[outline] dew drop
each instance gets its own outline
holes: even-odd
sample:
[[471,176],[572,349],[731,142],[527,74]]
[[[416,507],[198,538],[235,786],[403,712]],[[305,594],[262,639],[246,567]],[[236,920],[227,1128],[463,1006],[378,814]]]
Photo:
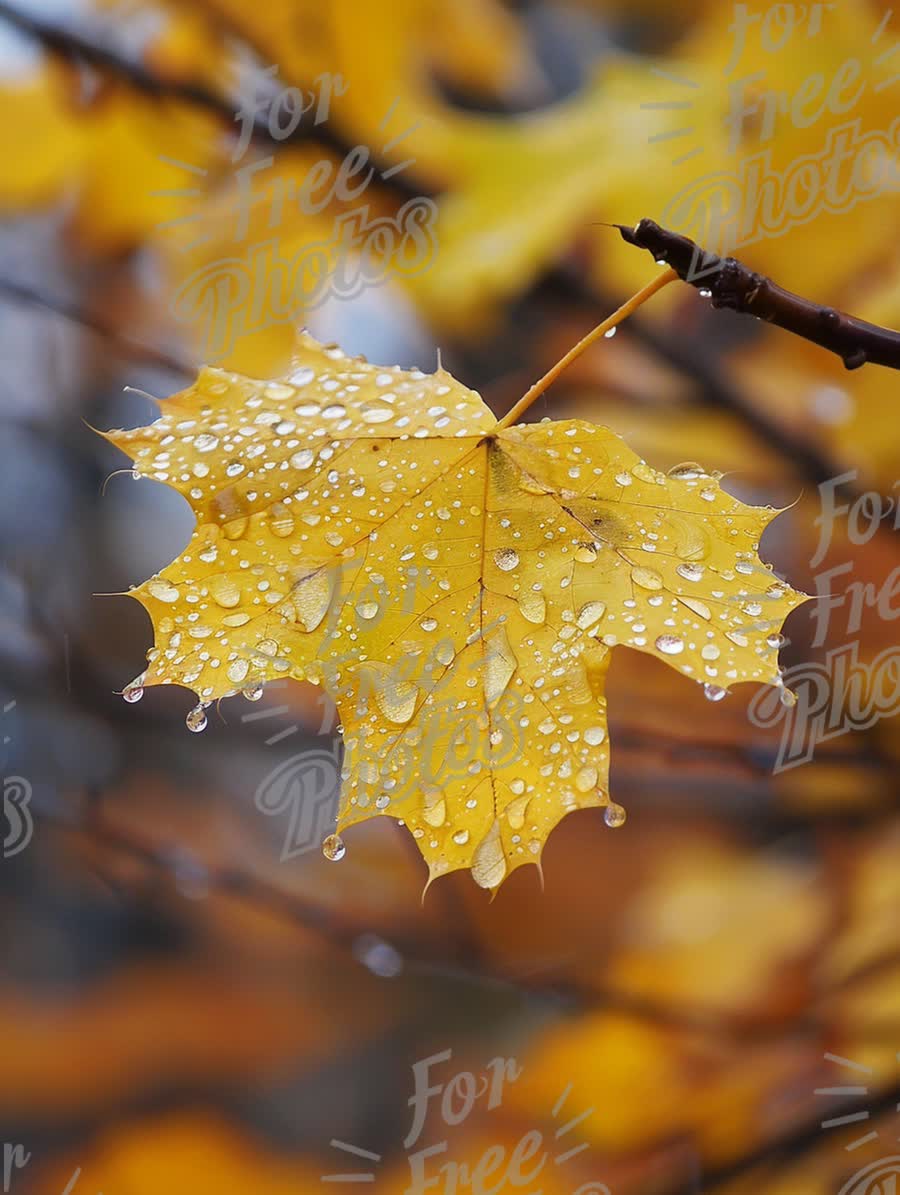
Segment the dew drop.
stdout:
[[581,607],[576,618],[576,625],[579,629],[586,630],[593,630],[603,618],[606,611],[606,607],[605,603],[598,601],[592,601],[587,603]]
[[657,649],[665,654],[674,655],[680,654],[684,648],[683,640],[677,636],[669,634],[662,634],[655,641],[655,645]]
[[546,600],[542,594],[529,589],[518,598],[518,604],[521,614],[528,622],[539,625],[545,621],[546,613]]
[[706,470],[702,466],[695,462],[682,462],[669,469],[667,474],[670,478],[682,480],[690,480],[708,477]]
[[312,464],[315,458],[315,454],[312,449],[307,448],[299,451],[293,454],[290,459],[291,467],[301,470],[309,468]]
[[394,418],[395,412],[388,407],[374,407],[363,411],[361,415],[363,422],[371,424],[379,424],[389,421]]
[[632,474],[639,479],[651,484],[662,484],[662,475],[655,469],[643,461],[638,461],[632,468]]
[[494,552],[494,561],[496,565],[501,571],[508,572],[516,568],[519,563],[519,555],[514,549],[508,548],[503,548]]
[[697,582],[701,580],[704,574],[704,570],[703,566],[695,563],[682,563],[676,567],[676,573],[684,579],[693,582]]
[[596,788],[598,782],[599,776],[597,768],[592,766],[588,766],[581,769],[577,774],[575,778],[575,786],[580,792],[585,793],[589,792]]
[[782,705],[788,708],[793,708],[797,703],[798,698],[796,693],[789,689],[783,688],[780,693],[780,701]]
[[340,836],[336,834],[328,835],[323,841],[322,846],[322,851],[325,858],[331,861],[340,861],[346,855],[346,847]]
[[766,641],[767,645],[772,649],[780,649],[785,643],[785,637],[779,633],[773,633],[767,636]]
[[634,583],[643,589],[652,590],[660,590],[663,586],[663,577],[655,570],[641,566],[632,567],[631,574],[631,578]]
[[377,602],[371,601],[361,601],[355,607],[357,614],[362,618],[366,620],[370,620],[376,617],[380,608]]
[[187,713],[185,721],[187,728],[192,732],[197,733],[201,732],[206,728],[208,721],[203,703],[196,706]]
[[455,832],[452,836],[454,843],[461,846],[466,844],[469,840],[469,831],[464,829]]
[[622,826],[626,819],[626,811],[622,806],[615,803],[611,803],[605,808],[604,815],[604,820],[607,826],[614,828]]
[[446,822],[446,802],[440,789],[425,790],[425,806],[422,815],[427,824],[434,828],[438,828]]
[[241,599],[241,590],[234,580],[226,576],[216,576],[209,581],[209,591],[215,602],[223,608],[232,608],[237,606]]
[[703,686],[704,697],[711,702],[719,702],[727,696],[727,689],[713,684],[708,683]]
[[314,631],[320,624],[331,606],[333,590],[333,580],[331,574],[324,569],[309,574],[296,582],[291,593],[297,620],[308,632]]
[[712,617],[712,612],[707,604],[697,599],[681,596],[678,600],[699,617],[706,621],[710,621]]
[[169,582],[158,578],[154,578],[148,582],[147,587],[149,593],[158,600],[168,603],[172,603],[178,600],[179,596],[179,590]]
[[448,641],[444,641],[438,645],[435,651],[435,658],[442,666],[449,666],[453,661],[455,657],[455,653],[452,644]]
[[384,716],[390,722],[401,725],[408,723],[413,716],[419,696],[419,690],[413,682],[401,680],[389,674],[386,678],[381,678],[375,688],[374,696],[377,705]]
[[484,662],[483,689],[487,705],[492,706],[503,694],[516,671],[518,661],[504,629],[501,628],[487,640]]
[[260,682],[253,682],[243,688],[242,693],[243,697],[247,700],[253,702],[259,701],[263,697],[264,685]]
[[229,664],[226,670],[226,673],[229,680],[236,684],[241,684],[246,678],[249,668],[249,661],[246,659],[236,659]]
[[135,703],[142,699],[144,692],[143,684],[144,674],[136,678],[127,685],[125,687],[122,692],[122,696],[125,701],[129,703]]

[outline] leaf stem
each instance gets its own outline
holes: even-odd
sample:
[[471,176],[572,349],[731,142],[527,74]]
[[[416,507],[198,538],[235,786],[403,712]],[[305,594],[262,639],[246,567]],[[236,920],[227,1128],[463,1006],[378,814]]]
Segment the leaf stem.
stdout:
[[635,294],[576,344],[548,371],[539,379],[497,424],[495,430],[501,430],[512,425],[576,358],[598,339],[614,328],[656,293],[679,276],[674,269],[668,268]]

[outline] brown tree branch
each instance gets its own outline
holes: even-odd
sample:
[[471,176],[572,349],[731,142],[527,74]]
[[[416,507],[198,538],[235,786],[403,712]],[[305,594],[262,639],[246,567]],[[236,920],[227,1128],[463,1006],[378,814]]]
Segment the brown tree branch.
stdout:
[[849,371],[870,363],[900,370],[900,332],[874,325],[826,305],[818,304],[781,287],[768,277],[756,273],[733,257],[722,258],[701,248],[687,237],[662,227],[653,220],[644,218],[633,229],[615,224],[626,243],[648,250],[657,262],[663,262],[676,271],[679,277],[709,297],[712,306],[754,316],[801,337],[839,356]]

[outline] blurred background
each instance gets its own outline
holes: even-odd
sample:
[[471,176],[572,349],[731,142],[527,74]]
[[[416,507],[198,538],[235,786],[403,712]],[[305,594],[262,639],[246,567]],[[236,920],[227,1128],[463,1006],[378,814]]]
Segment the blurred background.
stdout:
[[[833,735],[800,767],[778,768],[788,714],[765,730],[749,721],[750,685],[714,705],[658,660],[616,651],[609,692],[613,795],[630,816],[613,832],[596,810],[567,817],[545,849],[543,890],[536,870],[519,869],[492,901],[464,872],[439,880],[421,900],[426,870],[407,831],[380,818],[349,831],[345,858],[329,862],[296,822],[298,793],[286,787],[265,812],[258,799],[304,750],[334,751],[334,716],[319,691],[290,682],[267,689],[260,702],[227,701],[201,736],[186,731],[187,691],[149,689],[139,705],[121,698],[152,644],[144,610],[120,594],[167,564],[186,546],[194,517],[174,490],[140,479],[92,428],[140,426],[208,360],[263,378],[284,372],[298,325],[378,363],[447,368],[502,413],[575,341],[654,274],[653,261],[602,224],[653,217],[696,234],[726,225],[743,261],[812,299],[900,328],[900,211],[895,184],[874,185],[852,153],[871,141],[895,158],[900,17],[876,0],[801,5],[647,0],[394,0],[389,4],[302,0],[0,0],[0,543],[0,677],[5,827],[0,873],[0,1185],[16,1195],[299,1194],[369,1182],[380,1192],[424,1191],[826,1195],[864,1171],[853,1191],[893,1191],[900,1133],[900,736],[893,600],[900,550],[893,514],[900,468],[897,374],[871,365],[851,373],[827,353],[750,319],[713,310],[693,288],[673,285],[577,362],[528,414],[607,423],[659,469],[699,460],[745,501],[789,508],[766,533],[761,555],[806,593],[858,595],[796,610],[787,624],[783,667],[823,668],[834,651],[855,644],[859,664],[889,660],[878,717],[862,716],[860,686],[837,692]],[[358,282],[359,238],[425,210],[432,238],[412,263],[385,250],[381,275]],[[856,520],[824,518],[819,488],[841,475]],[[425,1122],[412,1134],[416,1082],[443,1089],[465,1071],[476,1078],[427,1100]],[[507,1076],[493,1107],[484,1076]]]

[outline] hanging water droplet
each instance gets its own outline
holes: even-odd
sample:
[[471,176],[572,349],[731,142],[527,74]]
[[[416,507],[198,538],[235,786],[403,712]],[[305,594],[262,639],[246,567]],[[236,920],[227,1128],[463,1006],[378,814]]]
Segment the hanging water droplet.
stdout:
[[767,636],[766,641],[767,645],[772,649],[780,649],[785,643],[785,637],[779,633],[773,633]]
[[718,702],[727,696],[727,689],[708,683],[703,686],[704,697],[711,702]]
[[788,708],[794,707],[797,703],[797,694],[793,691],[784,687],[780,693],[780,700],[782,705]]
[[677,636],[670,634],[662,634],[655,641],[655,645],[657,649],[665,654],[676,655],[681,653],[684,648],[683,640]]
[[253,702],[260,700],[263,695],[264,687],[263,682],[253,682],[243,688],[242,693],[243,697],[247,700]]
[[189,711],[185,720],[187,728],[192,732],[197,733],[201,732],[206,728],[208,721],[203,703],[201,703]]
[[323,841],[322,846],[323,855],[330,861],[339,861],[346,855],[346,847],[340,836],[336,834],[328,835]]
[[605,808],[604,815],[604,820],[607,826],[614,828],[620,827],[624,824],[627,815],[624,807],[615,803],[611,803]]
[[127,685],[125,687],[122,692],[122,696],[125,701],[129,703],[136,703],[141,699],[144,693],[143,682],[144,677],[143,673],[140,677],[136,678]]
[[613,326],[604,333],[604,337],[609,339],[613,338],[618,330],[616,326]]

